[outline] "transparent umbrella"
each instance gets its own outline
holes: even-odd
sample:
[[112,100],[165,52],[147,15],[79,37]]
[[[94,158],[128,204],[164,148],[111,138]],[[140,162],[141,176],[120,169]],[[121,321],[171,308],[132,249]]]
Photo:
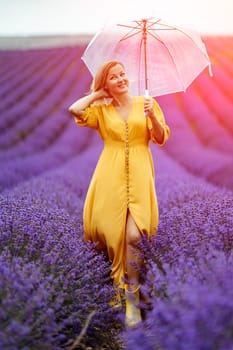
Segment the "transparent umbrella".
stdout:
[[200,36],[197,32],[189,29],[179,28],[168,24],[162,23],[160,19],[150,18],[145,18],[138,20],[134,20],[123,23],[118,23],[107,25],[95,35],[88,45],[82,57],[82,59],[93,76],[94,76],[99,66],[105,61],[115,59],[120,61],[124,64],[126,71],[131,83],[131,91],[134,95],[149,94],[152,96],[156,96],[168,94],[186,90],[196,77],[208,66],[211,76],[211,63],[205,45]]

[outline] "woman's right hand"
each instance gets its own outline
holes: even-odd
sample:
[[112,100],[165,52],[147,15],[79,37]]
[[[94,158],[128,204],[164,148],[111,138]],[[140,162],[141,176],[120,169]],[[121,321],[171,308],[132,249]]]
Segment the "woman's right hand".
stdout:
[[111,98],[111,96],[106,89],[102,88],[103,89],[100,89],[94,92],[94,94],[95,94],[99,97],[96,99]]
[[96,101],[101,100],[105,98],[109,98],[111,97],[105,89],[101,89],[94,92],[93,92],[86,96],[81,98],[73,103],[69,108],[69,112],[74,115],[77,116],[81,115],[86,108],[88,107]]

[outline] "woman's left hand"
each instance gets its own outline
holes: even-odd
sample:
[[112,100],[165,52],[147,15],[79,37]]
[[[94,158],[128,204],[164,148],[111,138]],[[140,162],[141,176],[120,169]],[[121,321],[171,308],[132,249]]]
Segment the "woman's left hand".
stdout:
[[144,112],[146,116],[153,117],[154,115],[153,107],[154,103],[154,101],[152,97],[145,97],[144,102]]

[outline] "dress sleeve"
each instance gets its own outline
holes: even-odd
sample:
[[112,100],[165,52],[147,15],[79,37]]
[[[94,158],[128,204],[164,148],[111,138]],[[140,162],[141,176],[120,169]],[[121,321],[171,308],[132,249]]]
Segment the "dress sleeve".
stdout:
[[82,114],[79,116],[75,116],[74,118],[76,123],[80,126],[84,126],[93,128],[98,129],[99,127],[99,119],[102,112],[102,110],[101,105],[92,105],[84,110]]
[[154,138],[152,130],[152,123],[149,117],[147,117],[147,126],[150,134],[150,138],[154,144],[155,143],[159,145],[159,146],[163,146],[166,142],[168,139],[170,135],[170,129],[168,125],[167,125],[162,111],[157,101],[155,99],[154,101],[154,105],[153,110],[154,108],[154,113],[157,119],[163,128],[164,132],[164,137],[162,143],[160,143]]

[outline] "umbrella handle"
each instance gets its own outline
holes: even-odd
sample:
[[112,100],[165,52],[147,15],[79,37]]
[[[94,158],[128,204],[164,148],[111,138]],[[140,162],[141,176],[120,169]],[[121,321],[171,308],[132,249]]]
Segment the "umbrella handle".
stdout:
[[[149,97],[149,90],[147,89],[145,89],[144,97],[147,98]],[[144,116],[146,117],[147,116],[147,112],[144,112]]]
[[144,97],[147,98],[149,97],[149,90],[147,89],[145,89],[145,92]]

